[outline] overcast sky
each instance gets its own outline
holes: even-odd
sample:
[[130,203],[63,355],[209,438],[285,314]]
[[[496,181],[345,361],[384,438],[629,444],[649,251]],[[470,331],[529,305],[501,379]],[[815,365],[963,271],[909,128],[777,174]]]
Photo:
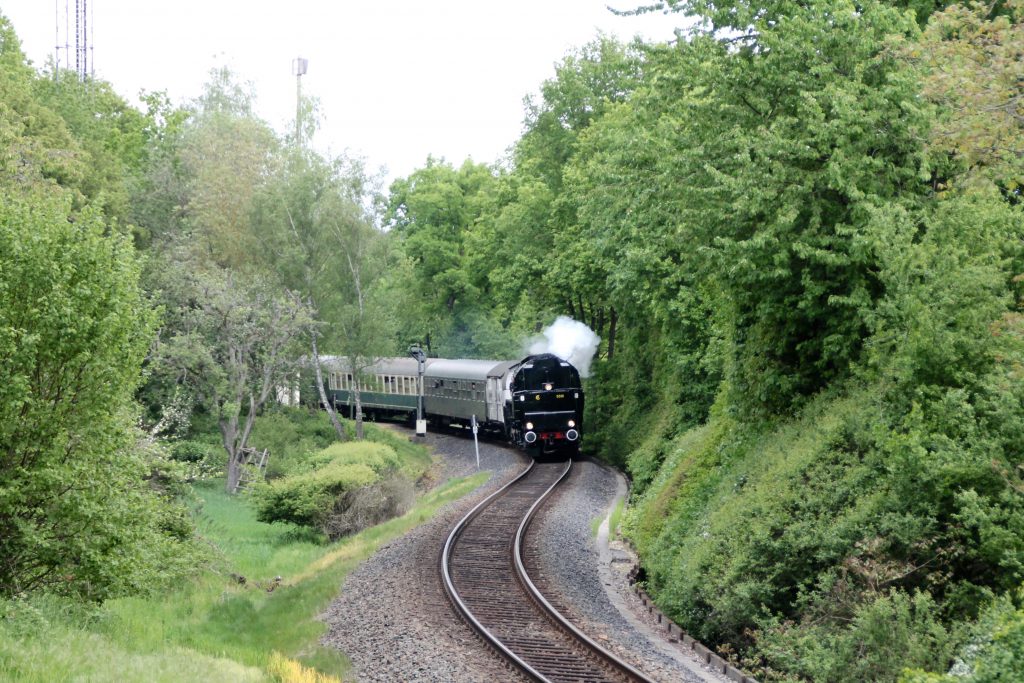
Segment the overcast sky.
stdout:
[[[617,17],[606,9],[609,0],[521,0],[498,2],[483,0],[393,0],[386,2],[339,0],[290,0],[278,3],[211,0],[87,0],[91,24],[92,63],[97,77],[111,82],[117,92],[134,104],[140,90],[165,90],[177,104],[198,96],[211,68],[225,66],[256,86],[258,113],[281,133],[294,123],[296,80],[290,71],[293,58],[301,55],[309,60],[308,74],[302,78],[303,93],[320,98],[323,124],[314,145],[322,151],[365,156],[372,170],[386,165],[390,178],[405,176],[424,163],[429,153],[457,164],[469,157],[487,163],[497,160],[522,132],[523,97],[554,75],[554,66],[573,49],[593,40],[599,30],[627,41],[636,34],[655,41],[671,40],[680,17],[656,13],[638,17]],[[70,8],[73,53],[75,0],[0,0],[0,11],[11,20],[29,59],[40,68],[64,39],[64,7]],[[645,3],[638,0],[611,0],[613,6],[626,9]]]

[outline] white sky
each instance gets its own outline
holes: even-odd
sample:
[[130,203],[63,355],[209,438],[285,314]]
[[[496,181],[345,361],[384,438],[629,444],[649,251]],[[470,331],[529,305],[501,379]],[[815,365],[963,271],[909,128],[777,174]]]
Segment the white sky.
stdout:
[[[302,93],[320,98],[322,127],[314,143],[321,151],[365,156],[371,169],[386,166],[389,179],[404,176],[423,165],[429,153],[459,165],[467,157],[486,164],[497,160],[522,132],[523,98],[554,74],[554,66],[572,50],[592,40],[599,30],[627,41],[636,34],[655,41],[670,40],[682,17],[657,13],[636,17],[615,17],[605,6],[627,9],[646,3],[642,0],[433,0],[352,1],[294,0],[278,3],[232,0],[89,0],[92,58],[96,76],[112,83],[116,91],[135,105],[138,92],[165,90],[177,104],[198,96],[211,68],[227,65],[243,80],[255,83],[258,113],[281,133],[294,125],[296,78],[290,73],[293,57],[308,58],[309,70],[302,80]],[[64,39],[64,12],[70,8],[73,53],[75,0],[0,0],[0,11],[10,19],[29,59],[40,68]]]

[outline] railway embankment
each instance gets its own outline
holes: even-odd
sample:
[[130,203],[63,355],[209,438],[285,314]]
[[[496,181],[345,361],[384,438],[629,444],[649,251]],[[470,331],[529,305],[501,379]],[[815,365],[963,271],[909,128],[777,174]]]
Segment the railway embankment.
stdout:
[[[364,681],[427,680],[491,681],[515,679],[515,675],[456,617],[441,590],[437,570],[438,554],[446,534],[464,513],[524,466],[517,451],[481,442],[481,470],[493,471],[488,483],[468,497],[441,510],[435,518],[384,547],[349,576],[323,618],[330,628],[322,643],[342,650],[351,659],[355,673]],[[671,644],[668,635],[641,626],[642,605],[629,615],[630,603],[640,604],[627,583],[623,563],[609,560],[620,580],[612,583],[600,565],[605,557],[592,531],[595,520],[605,519],[620,492],[620,480],[614,471],[591,462],[581,462],[578,471],[534,524],[537,530],[528,537],[526,553],[559,605],[589,636],[617,654],[626,653],[658,681],[716,682],[729,680]],[[426,438],[440,458],[439,482],[449,476],[465,476],[476,471],[472,440],[433,434]]]

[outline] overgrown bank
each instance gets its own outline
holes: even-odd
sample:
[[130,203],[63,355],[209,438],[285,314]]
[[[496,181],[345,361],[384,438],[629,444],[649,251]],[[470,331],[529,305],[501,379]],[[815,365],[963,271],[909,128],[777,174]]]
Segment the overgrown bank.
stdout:
[[[1024,533],[1023,489],[1015,463],[1017,422],[998,424],[1007,405],[1019,420],[1018,382],[1003,381],[1019,372],[1016,359],[1009,368],[998,361],[988,389],[948,388],[928,398],[923,386],[903,413],[897,409],[888,383],[854,381],[815,396],[792,419],[738,420],[719,401],[706,424],[678,432],[674,405],[655,404],[648,433],[627,458],[636,485],[625,528],[642,557],[648,589],[671,618],[766,680],[944,680],[942,672],[959,671],[958,681],[1014,680],[1024,675],[1024,619],[1019,608]],[[932,678],[905,670],[933,671]]]

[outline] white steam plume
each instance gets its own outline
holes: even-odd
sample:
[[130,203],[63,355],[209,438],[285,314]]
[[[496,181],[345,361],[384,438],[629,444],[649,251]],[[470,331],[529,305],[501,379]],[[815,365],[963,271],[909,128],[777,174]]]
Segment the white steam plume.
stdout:
[[545,353],[553,354],[575,366],[582,377],[588,377],[591,363],[601,340],[587,325],[566,316],[559,316],[553,324],[544,329],[542,337],[535,337],[530,343],[528,351],[530,355]]

